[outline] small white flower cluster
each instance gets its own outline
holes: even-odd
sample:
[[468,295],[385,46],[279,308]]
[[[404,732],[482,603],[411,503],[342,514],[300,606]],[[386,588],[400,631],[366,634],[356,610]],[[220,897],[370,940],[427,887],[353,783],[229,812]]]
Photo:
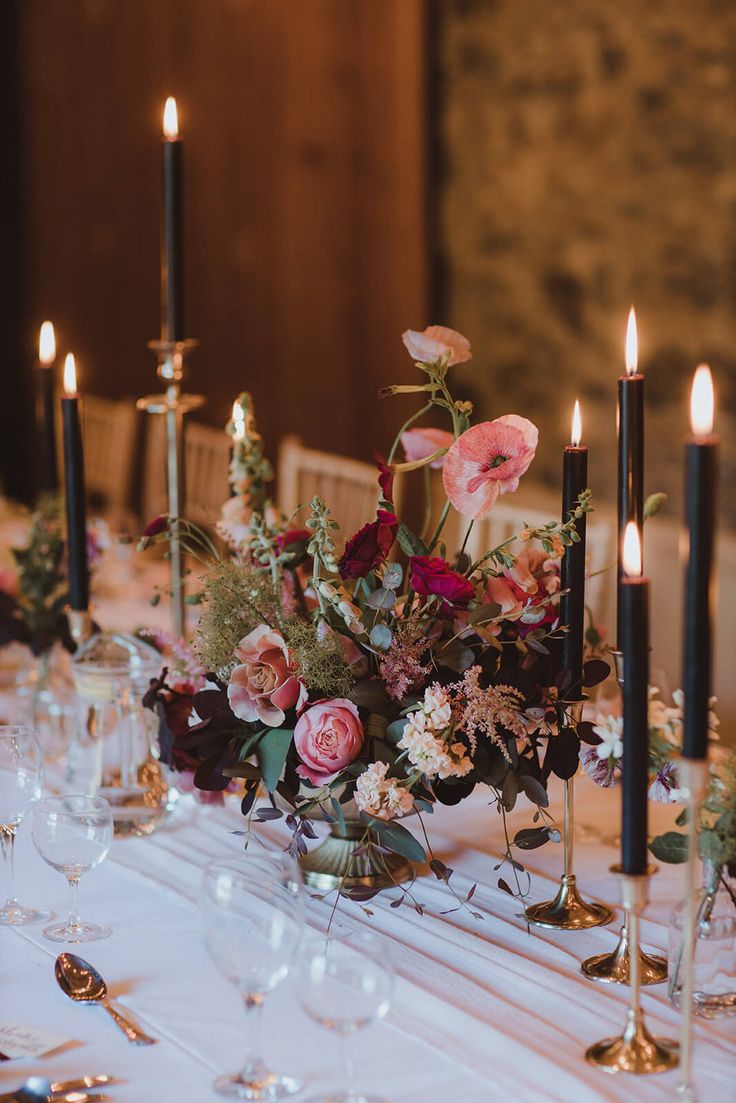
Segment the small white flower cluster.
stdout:
[[472,768],[472,761],[468,755],[466,745],[461,742],[450,743],[445,733],[452,720],[452,709],[448,694],[441,686],[434,685],[425,690],[424,699],[417,709],[409,714],[398,747],[406,751],[409,762],[429,779],[438,778],[442,780],[452,777],[464,777]]
[[359,810],[375,817],[386,820],[407,814],[413,810],[413,798],[409,790],[401,786],[396,778],[385,778],[389,767],[386,763],[378,761],[369,765],[357,780],[354,798]]
[[606,716],[599,716],[593,731],[602,741],[593,748],[599,759],[603,760],[616,759],[621,759],[623,754],[623,719],[619,716],[610,715]]

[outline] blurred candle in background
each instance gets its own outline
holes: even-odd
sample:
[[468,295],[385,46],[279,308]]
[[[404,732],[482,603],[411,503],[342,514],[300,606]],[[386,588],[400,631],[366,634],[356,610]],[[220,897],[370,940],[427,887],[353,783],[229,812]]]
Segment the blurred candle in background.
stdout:
[[76,611],[86,611],[89,604],[89,580],[87,560],[86,513],[84,463],[75,362],[74,357],[70,352],[65,359],[63,378],[62,416],[64,463],[64,482],[67,528],[68,575],[69,581],[70,607]]
[[619,586],[621,620],[619,624],[619,644],[623,654],[623,731],[621,865],[624,874],[644,874],[647,869],[648,718],[649,648],[649,581],[642,574],[641,535],[635,523],[631,522],[626,526],[622,552],[623,575]]
[[[562,640],[562,668],[571,675],[569,698],[579,700],[582,696],[582,672],[584,648],[586,520],[585,515],[575,524],[580,540],[566,548],[561,565],[561,586],[563,593],[560,602],[560,622],[569,627]],[[563,458],[563,484],[562,521],[568,521],[570,512],[575,509],[580,494],[587,488],[588,448],[581,445],[582,423],[579,403],[576,399],[572,420],[571,443],[565,447]]]
[[[635,311],[632,305],[629,313],[625,344],[626,374],[618,379],[618,574],[619,582],[623,574],[623,542],[627,524],[633,521],[641,534],[643,523],[644,493],[644,376],[638,372],[638,337]],[[621,642],[621,596],[619,587],[617,625],[618,649],[623,650]]]
[[36,418],[39,450],[40,488],[42,492],[55,493],[58,489],[58,473],[56,443],[55,401],[56,379],[55,365],[56,357],[56,344],[53,324],[49,321],[44,321],[40,329],[37,380],[37,393]]
[[713,433],[714,415],[714,397],[711,371],[706,365],[699,365],[693,378],[690,415],[691,434],[686,443],[685,521],[688,539],[688,547],[685,586],[684,638],[682,683],[684,694],[683,755],[692,759],[704,759],[707,754],[709,700],[711,691],[711,670],[713,595],[713,567],[715,544],[715,510],[719,438]]
[[179,134],[177,106],[174,97],[167,97],[163,115],[162,166],[163,196],[161,269],[162,341],[184,340],[183,275],[182,186],[182,165],[183,143]]

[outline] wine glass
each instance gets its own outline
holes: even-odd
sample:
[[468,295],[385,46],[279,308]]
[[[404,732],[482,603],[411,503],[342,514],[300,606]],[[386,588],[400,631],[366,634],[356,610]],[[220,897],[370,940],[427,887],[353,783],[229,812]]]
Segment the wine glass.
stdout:
[[22,925],[48,917],[48,913],[21,906],[15,896],[14,877],[14,844],[17,828],[34,803],[42,796],[42,754],[37,731],[28,725],[1,725],[0,730],[0,845],[4,855],[7,874],[7,897],[0,911],[0,925]]
[[216,862],[205,872],[201,904],[201,919],[207,947],[218,969],[237,988],[247,1014],[246,1055],[242,1071],[219,1077],[214,1084],[215,1092],[228,1097],[249,1100],[278,1100],[299,1090],[302,1085],[292,1077],[278,1075],[267,1068],[260,1056],[261,1009],[266,997],[290,973],[301,937],[303,918],[303,905],[300,874],[295,862],[284,854],[258,853],[251,850],[242,855]]
[[353,1063],[348,1040],[359,1030],[386,1015],[390,1005],[393,988],[393,972],[385,943],[368,931],[354,934],[314,937],[303,946],[296,974],[297,993],[304,1010],[315,1021],[327,1029],[335,1031],[342,1039],[344,1070],[344,1089],[327,1096],[314,1097],[307,1103],[382,1103],[377,1097],[365,1095],[354,1087]]
[[93,941],[108,937],[112,931],[107,926],[87,924],[80,920],[78,910],[78,884],[81,876],[101,863],[109,851],[113,834],[113,824],[110,806],[104,798],[79,795],[65,795],[43,799],[36,807],[32,827],[33,841],[41,857],[50,865],[65,875],[71,889],[71,904],[67,922],[44,928],[43,935],[54,942],[80,943]]

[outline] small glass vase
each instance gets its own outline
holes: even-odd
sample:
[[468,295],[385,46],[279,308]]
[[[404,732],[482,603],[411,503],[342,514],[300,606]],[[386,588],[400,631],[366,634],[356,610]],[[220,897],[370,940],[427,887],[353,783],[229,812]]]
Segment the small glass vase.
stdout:
[[[705,1019],[712,1019],[736,1015],[736,892],[728,882],[725,868],[710,861],[703,861],[703,885],[696,902],[696,937],[693,955],[693,1015]],[[670,997],[673,1004],[680,1008],[683,982],[680,965],[683,955],[684,901],[674,909],[671,917],[669,939],[669,957],[671,973]]]

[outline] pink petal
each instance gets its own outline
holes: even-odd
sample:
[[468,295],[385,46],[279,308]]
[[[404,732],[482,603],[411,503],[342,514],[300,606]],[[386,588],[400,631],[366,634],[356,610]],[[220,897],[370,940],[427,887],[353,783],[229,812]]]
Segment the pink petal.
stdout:
[[447,327],[435,325],[428,327],[423,331],[406,330],[402,335],[404,345],[415,360],[422,363],[433,363],[449,353],[449,365],[465,362],[473,358],[469,341],[461,334]]
[[[428,427],[410,429],[401,434],[401,442],[407,462],[417,462],[425,458],[441,448],[449,449],[454,440],[453,433],[438,428]],[[430,464],[431,469],[442,469],[445,457],[441,457]]]

